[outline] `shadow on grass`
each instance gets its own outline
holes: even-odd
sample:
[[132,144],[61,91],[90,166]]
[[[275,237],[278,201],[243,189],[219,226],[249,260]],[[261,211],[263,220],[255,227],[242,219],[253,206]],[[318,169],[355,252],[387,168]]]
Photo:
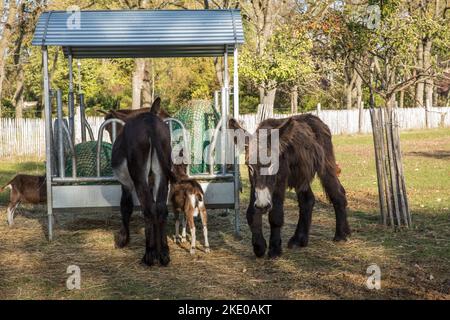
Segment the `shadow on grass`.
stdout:
[[435,150],[437,151],[429,152],[411,152],[407,153],[407,157],[408,156],[425,157],[430,158],[441,160],[443,160],[450,159],[450,151],[446,150]]

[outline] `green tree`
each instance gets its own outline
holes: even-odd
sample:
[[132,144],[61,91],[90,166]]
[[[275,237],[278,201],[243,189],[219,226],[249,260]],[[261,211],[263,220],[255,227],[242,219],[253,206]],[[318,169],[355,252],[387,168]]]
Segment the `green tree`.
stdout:
[[255,57],[251,44],[246,46],[243,50],[242,54],[241,71],[243,76],[248,78],[259,88],[263,88],[262,91],[266,92],[263,96],[260,102],[268,105],[273,108],[276,91],[281,85],[301,79],[305,78],[313,72],[313,62],[310,53],[312,46],[312,42],[304,30],[285,26],[280,26],[269,40],[264,51]]

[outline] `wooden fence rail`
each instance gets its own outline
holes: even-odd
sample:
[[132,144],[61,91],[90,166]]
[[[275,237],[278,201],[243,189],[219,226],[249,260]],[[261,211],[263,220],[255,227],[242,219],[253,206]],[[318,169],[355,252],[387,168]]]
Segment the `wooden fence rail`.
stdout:
[[[11,157],[34,157],[45,158],[45,127],[43,119],[20,119],[0,118],[0,158]],[[311,113],[319,116],[330,128],[331,132],[336,135],[343,134],[372,133],[372,129],[369,110],[363,110],[361,129],[359,126],[359,110],[330,110],[316,111]],[[421,108],[406,108],[397,110],[397,112],[400,130],[421,129],[426,128],[425,114],[425,110]],[[428,113],[429,128],[450,127],[450,107],[444,108],[432,108]],[[256,114],[248,114],[246,115],[241,115],[239,119],[247,130],[254,132],[258,124]],[[97,137],[98,130],[103,121],[103,117],[88,117],[87,119],[91,126],[95,136]],[[286,114],[274,114],[274,118],[282,118],[290,116]],[[78,129],[77,134],[77,142],[81,141],[80,133]],[[109,134],[104,134],[104,140],[109,141]]]

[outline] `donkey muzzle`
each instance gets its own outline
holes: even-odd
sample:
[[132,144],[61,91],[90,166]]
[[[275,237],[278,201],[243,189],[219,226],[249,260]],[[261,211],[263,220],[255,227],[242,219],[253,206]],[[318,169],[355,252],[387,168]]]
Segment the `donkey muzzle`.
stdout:
[[266,187],[267,188],[259,189],[261,188],[256,188],[255,193],[255,204],[254,202],[255,209],[262,211],[262,213],[264,213],[271,210],[272,208],[271,194],[268,188]]

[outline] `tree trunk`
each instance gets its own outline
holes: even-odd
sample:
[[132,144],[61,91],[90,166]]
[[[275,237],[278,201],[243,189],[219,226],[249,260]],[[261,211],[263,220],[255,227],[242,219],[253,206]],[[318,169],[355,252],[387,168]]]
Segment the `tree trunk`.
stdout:
[[264,104],[269,111],[269,112],[273,113],[274,107],[275,98],[277,89],[276,87],[271,89],[266,89],[268,88],[261,87],[260,89],[259,87],[260,95],[260,104]]
[[[431,68],[432,66],[431,56],[432,44],[432,40],[428,38],[425,43],[424,46],[424,58],[423,60],[425,72],[431,74],[432,72]],[[427,103],[427,107],[433,106],[433,91],[434,83],[432,78],[426,80],[425,85],[425,100]]]
[[[424,105],[424,83],[423,81],[419,81],[416,85],[415,99],[415,103],[417,107],[423,107]],[[424,66],[423,56],[424,52],[424,47],[422,42],[419,42],[417,50],[417,67],[419,70],[423,70]]]
[[217,56],[214,60],[214,64],[217,80],[220,88],[223,87],[223,70],[222,59],[221,59],[218,57]]
[[356,93],[356,103],[357,103],[356,107],[359,109],[363,108],[362,103],[363,105],[363,99],[362,82],[362,78],[361,78],[358,73],[355,83]]
[[362,78],[358,75],[355,83],[357,98],[356,96],[357,103],[357,107],[359,111],[358,127],[359,133],[363,133],[364,111],[363,95],[362,86]]
[[346,109],[351,110],[353,106],[353,91],[357,78],[359,77],[356,71],[355,69],[351,75],[351,78],[347,76],[346,78],[347,78],[345,85],[345,101]]
[[153,102],[153,67],[152,60],[147,60],[145,64],[144,75],[142,91],[142,107],[151,107],[151,106]]
[[347,110],[353,109],[352,108],[352,85],[347,83],[345,85],[345,105]]
[[[3,82],[4,84],[5,79],[7,52],[7,48],[9,47],[11,34],[12,34],[12,29],[17,12],[17,6],[16,1],[9,1],[9,7],[7,20],[3,27],[3,32],[1,36],[0,43],[0,117],[2,113]],[[2,10],[5,7],[3,3]],[[3,10],[1,11],[3,14]]]
[[399,94],[399,108],[404,108],[404,103],[405,91],[403,90],[401,90]]
[[16,103],[15,110],[15,117],[18,119],[22,119],[23,117],[24,99],[23,95],[21,95]]
[[298,112],[298,86],[296,85],[291,88],[290,96],[291,102],[291,113],[293,114],[297,114]]
[[23,105],[24,99],[23,95],[24,91],[24,82],[25,80],[24,75],[24,71],[22,67],[20,67],[20,68],[17,80],[16,89],[13,99],[14,106],[16,111],[16,118],[22,118],[23,116]]
[[142,98],[142,93],[145,74],[145,59],[139,58],[140,59],[136,59],[135,65],[135,69],[133,73],[132,84],[132,109],[139,109],[141,108]]

